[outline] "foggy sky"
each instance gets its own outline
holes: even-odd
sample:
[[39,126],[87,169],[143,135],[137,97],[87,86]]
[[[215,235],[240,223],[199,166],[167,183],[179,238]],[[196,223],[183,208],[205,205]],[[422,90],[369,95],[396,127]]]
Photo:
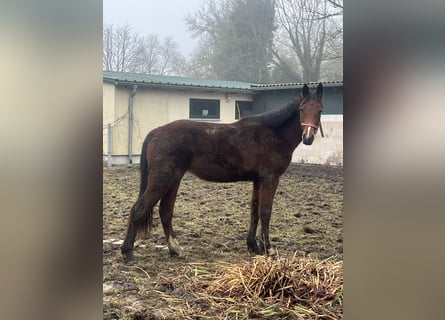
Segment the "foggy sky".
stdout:
[[141,37],[151,34],[157,34],[162,39],[167,36],[172,36],[175,42],[178,44],[180,53],[187,57],[192,51],[198,40],[191,38],[191,33],[186,31],[186,26],[184,19],[187,13],[193,14],[199,10],[199,9],[206,0],[128,0],[124,1],[120,0],[103,0],[103,25],[107,24],[122,25],[127,23],[131,26],[133,31],[138,33]]

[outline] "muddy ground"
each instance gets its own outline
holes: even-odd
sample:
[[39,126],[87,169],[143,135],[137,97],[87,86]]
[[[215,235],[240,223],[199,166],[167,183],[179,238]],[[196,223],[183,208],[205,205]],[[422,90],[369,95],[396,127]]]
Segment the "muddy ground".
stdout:
[[[137,197],[139,186],[139,167],[120,166],[111,168],[104,167],[103,178],[103,259],[104,319],[161,319],[202,318],[198,314],[212,314],[205,302],[183,289],[183,284],[175,283],[175,279],[188,279],[188,274],[213,273],[225,263],[235,263],[252,258],[246,247],[246,238],[250,216],[249,212],[252,183],[246,182],[220,184],[203,181],[190,174],[184,176],[178,194],[173,222],[177,237],[186,254],[186,258],[169,257],[157,210],[154,216],[155,227],[148,239],[137,238],[134,252],[135,260],[129,264],[124,264],[120,251],[120,245],[124,237],[130,208]],[[300,254],[315,254],[321,259],[336,255],[336,259],[342,259],[343,247],[342,221],[343,197],[343,167],[303,164],[292,164],[281,178],[274,202],[270,231],[272,245],[282,257],[292,257],[296,251]]]

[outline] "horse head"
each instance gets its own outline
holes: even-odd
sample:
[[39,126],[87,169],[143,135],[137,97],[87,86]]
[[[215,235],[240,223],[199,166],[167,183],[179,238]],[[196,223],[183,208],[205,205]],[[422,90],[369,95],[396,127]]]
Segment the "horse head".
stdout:
[[311,145],[319,127],[321,132],[322,137],[324,137],[320,119],[323,106],[322,101],[323,87],[321,83],[319,83],[316,90],[315,94],[311,93],[308,86],[305,84],[303,88],[303,97],[300,103],[299,109],[300,113],[300,124],[302,131],[302,140],[305,145]]

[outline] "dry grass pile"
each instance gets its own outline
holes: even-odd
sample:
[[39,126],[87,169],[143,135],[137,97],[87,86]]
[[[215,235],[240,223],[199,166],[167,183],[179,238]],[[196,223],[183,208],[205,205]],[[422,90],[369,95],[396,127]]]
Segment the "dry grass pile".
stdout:
[[193,290],[198,295],[207,299],[212,309],[224,310],[218,315],[226,318],[228,314],[236,314],[242,317],[229,317],[232,318],[243,318],[241,315],[245,315],[245,318],[256,318],[270,317],[298,319],[342,319],[343,281],[343,262],[332,258],[321,261],[315,258],[308,257],[274,258],[258,256],[249,261],[227,266],[214,274],[205,276],[195,282]]

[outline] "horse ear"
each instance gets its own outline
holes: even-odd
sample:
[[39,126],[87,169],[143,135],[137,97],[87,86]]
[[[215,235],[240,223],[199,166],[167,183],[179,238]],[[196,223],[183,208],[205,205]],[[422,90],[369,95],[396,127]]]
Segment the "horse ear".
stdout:
[[309,88],[306,83],[305,85],[304,83],[303,90],[303,97],[305,97],[309,96]]
[[321,82],[320,82],[317,87],[316,91],[316,95],[320,100],[322,99],[323,91],[323,86]]

